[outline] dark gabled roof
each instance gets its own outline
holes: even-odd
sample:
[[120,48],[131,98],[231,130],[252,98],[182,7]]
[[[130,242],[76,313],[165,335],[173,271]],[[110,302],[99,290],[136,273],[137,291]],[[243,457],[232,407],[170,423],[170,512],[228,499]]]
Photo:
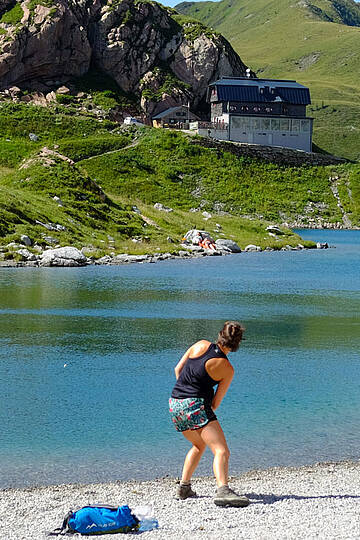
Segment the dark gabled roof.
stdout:
[[[281,101],[294,104],[307,105],[311,103],[310,94],[309,89],[295,81],[285,80],[263,79],[241,78],[224,78],[214,82],[209,85],[209,91],[212,87],[216,87],[217,95],[217,101],[263,102]],[[208,94],[208,101],[210,97]]]
[[[188,107],[184,105],[180,105],[182,106],[178,106],[170,108],[169,108],[154,116],[151,118],[154,120],[160,119],[165,117],[176,112],[177,111],[185,109],[186,111],[188,108]],[[196,116],[195,114],[190,111],[189,112],[190,114],[194,116]]]

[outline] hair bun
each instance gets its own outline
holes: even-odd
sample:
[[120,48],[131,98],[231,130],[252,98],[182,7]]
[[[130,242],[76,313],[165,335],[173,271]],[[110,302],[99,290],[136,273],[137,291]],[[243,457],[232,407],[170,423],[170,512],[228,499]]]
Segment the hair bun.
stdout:
[[226,321],[222,329],[219,333],[218,338],[218,344],[223,345],[227,347],[232,351],[236,351],[239,346],[244,330],[240,323],[236,321]]

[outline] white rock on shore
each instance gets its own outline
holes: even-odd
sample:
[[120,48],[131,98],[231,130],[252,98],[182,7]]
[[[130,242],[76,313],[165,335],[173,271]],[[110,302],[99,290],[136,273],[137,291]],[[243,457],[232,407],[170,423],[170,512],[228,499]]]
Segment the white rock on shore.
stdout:
[[[338,463],[326,463],[296,468],[274,468],[266,470],[256,470],[231,478],[231,486],[239,492],[248,496],[252,503],[245,509],[216,507],[212,501],[215,485],[213,478],[194,478],[193,486],[199,497],[182,501],[174,500],[175,480],[168,478],[142,482],[137,481],[84,485],[66,485],[17,489],[0,490],[0,538],[5,540],[39,540],[47,538],[48,532],[61,525],[63,518],[70,508],[76,509],[87,504],[104,502],[121,505],[128,504],[131,508],[148,502],[154,505],[154,516],[159,522],[159,529],[141,533],[141,538],[151,538],[158,540],[260,540],[297,540],[301,539],[334,540],[356,539],[360,537],[359,505],[360,501],[360,462],[342,462]],[[106,540],[120,540],[124,535],[108,534]]]
[[41,256],[40,266],[67,266],[71,267],[76,266],[84,266],[87,260],[83,253],[76,248],[71,246],[67,246],[54,249],[50,249],[43,252]]

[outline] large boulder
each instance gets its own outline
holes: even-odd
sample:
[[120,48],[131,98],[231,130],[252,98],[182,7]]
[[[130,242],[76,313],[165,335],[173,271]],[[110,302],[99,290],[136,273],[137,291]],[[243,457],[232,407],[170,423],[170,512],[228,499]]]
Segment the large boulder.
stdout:
[[234,253],[240,253],[241,249],[235,241],[228,239],[217,239],[215,243],[217,249],[227,251]]
[[41,257],[40,266],[50,266],[73,267],[83,266],[86,264],[87,260],[81,251],[74,247],[68,246],[60,248],[52,249],[47,250],[42,253]]
[[23,249],[19,249],[16,253],[21,257],[21,260],[30,261],[35,261],[37,260],[37,256],[29,251],[27,248],[21,248]]
[[[222,76],[245,76],[246,67],[227,41],[223,37],[195,21],[183,21],[170,9],[155,2],[126,0],[95,0],[91,2],[84,0],[53,0],[53,2],[20,2],[23,17],[14,24],[0,22],[0,88],[8,88],[16,84],[21,88],[29,87],[43,91],[52,86],[60,86],[73,77],[81,76],[87,72],[91,61],[95,67],[104,72],[116,81],[121,89],[142,97],[142,107],[147,114],[155,114],[168,107],[189,102],[195,107],[204,99],[209,83]],[[7,3],[0,10],[9,10],[15,2]]]
[[278,226],[274,225],[270,225],[266,227],[266,231],[268,231],[270,233],[277,235],[283,235],[284,233]]
[[209,232],[203,230],[191,229],[185,234],[183,238],[183,242],[184,244],[188,244],[196,246],[198,246],[201,241],[205,239],[208,239],[211,243],[215,243]]

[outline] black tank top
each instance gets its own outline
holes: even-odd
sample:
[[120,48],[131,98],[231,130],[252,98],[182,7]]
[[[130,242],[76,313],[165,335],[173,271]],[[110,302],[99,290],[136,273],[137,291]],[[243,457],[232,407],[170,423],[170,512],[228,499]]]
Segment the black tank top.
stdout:
[[178,399],[196,397],[200,397],[205,399],[207,403],[211,403],[214,396],[214,392],[213,387],[217,385],[219,382],[212,379],[206,371],[205,366],[206,362],[211,358],[227,358],[226,356],[217,345],[212,343],[204,354],[198,357],[193,358],[189,357],[186,362],[174,387],[172,392],[171,397]]

